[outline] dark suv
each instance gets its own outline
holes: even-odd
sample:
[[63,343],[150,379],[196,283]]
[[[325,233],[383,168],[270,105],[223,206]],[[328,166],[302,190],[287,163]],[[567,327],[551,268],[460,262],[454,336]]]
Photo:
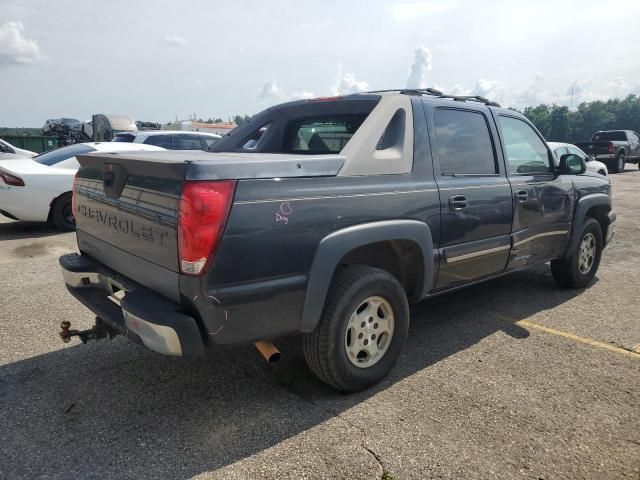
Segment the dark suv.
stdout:
[[293,102],[269,108],[213,145],[214,152],[174,152],[83,155],[75,182],[74,201],[79,253],[60,258],[67,289],[99,317],[95,329],[77,333],[64,324],[63,338],[78,334],[83,340],[120,334],[157,352],[177,356],[197,355],[211,345],[256,342],[262,351],[275,351],[271,340],[294,333],[303,333],[304,352],[309,366],[319,378],[338,389],[349,392],[367,387],[387,374],[399,357],[408,333],[409,303],[549,261],[555,279],[562,287],[585,288],[597,272],[602,250],[615,232],[608,178],[586,174],[584,159],[571,154],[563,155],[557,167],[545,140],[524,116],[478,97],[450,97],[430,89],[371,93]]

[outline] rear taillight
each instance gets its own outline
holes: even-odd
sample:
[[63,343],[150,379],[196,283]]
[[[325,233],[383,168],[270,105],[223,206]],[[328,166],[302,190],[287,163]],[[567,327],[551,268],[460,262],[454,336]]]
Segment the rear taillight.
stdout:
[[612,154],[615,153],[615,145],[613,143],[609,143],[608,148],[608,152]]
[[178,232],[178,249],[181,272],[188,275],[200,275],[213,257],[224,230],[235,190],[236,181],[216,181],[214,182],[186,182],[183,187],[179,205]]
[[77,180],[77,173],[74,177],[73,181],[72,192],[72,213],[74,217],[77,217],[77,194],[76,190]]
[[12,186],[25,186],[25,185],[24,181],[20,178],[16,176],[10,174],[3,171],[0,171],[0,177],[4,182],[6,184]]

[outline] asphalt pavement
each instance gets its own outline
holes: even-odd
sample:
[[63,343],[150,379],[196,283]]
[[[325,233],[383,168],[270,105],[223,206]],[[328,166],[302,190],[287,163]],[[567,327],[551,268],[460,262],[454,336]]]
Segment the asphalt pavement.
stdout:
[[640,232],[640,170],[630,165],[625,173],[611,176],[618,222],[613,244],[605,251],[599,273],[590,287],[581,291],[556,289],[547,267],[519,273],[420,303],[412,308],[410,338],[395,370],[379,385],[359,394],[340,395],[316,379],[306,367],[298,337],[278,341],[284,360],[268,366],[252,346],[212,350],[198,359],[172,359],[149,352],[120,338],[83,345],[75,340],[65,346],[58,337],[59,322],[70,319],[74,328],[89,328],[94,316],[71,297],[64,288],[56,258],[76,249],[74,234],[60,233],[46,225],[0,219],[0,479],[29,478],[65,479],[118,478],[367,479],[484,478],[579,479],[640,478],[640,259],[636,253]]

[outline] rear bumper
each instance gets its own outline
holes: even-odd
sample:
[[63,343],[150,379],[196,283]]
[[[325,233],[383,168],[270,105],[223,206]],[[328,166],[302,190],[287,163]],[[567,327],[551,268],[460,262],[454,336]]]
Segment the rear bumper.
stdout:
[[[204,343],[196,319],[180,311],[179,305],[113,271],[84,254],[70,254],[62,256],[59,260],[66,285],[71,294],[103,320],[107,324],[131,340],[142,345],[155,352],[172,356],[196,356],[204,353]],[[121,291],[125,292],[117,304],[113,295]]]

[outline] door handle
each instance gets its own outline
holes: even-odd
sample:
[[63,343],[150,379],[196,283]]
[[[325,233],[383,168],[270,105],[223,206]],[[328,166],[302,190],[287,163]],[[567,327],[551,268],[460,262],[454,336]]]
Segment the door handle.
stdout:
[[519,203],[523,203],[527,201],[528,199],[528,191],[526,190],[518,190],[520,191],[516,191],[515,194],[516,199]]
[[467,205],[467,200],[465,196],[463,195],[455,195],[449,198],[449,207],[451,210],[458,211],[464,209]]

